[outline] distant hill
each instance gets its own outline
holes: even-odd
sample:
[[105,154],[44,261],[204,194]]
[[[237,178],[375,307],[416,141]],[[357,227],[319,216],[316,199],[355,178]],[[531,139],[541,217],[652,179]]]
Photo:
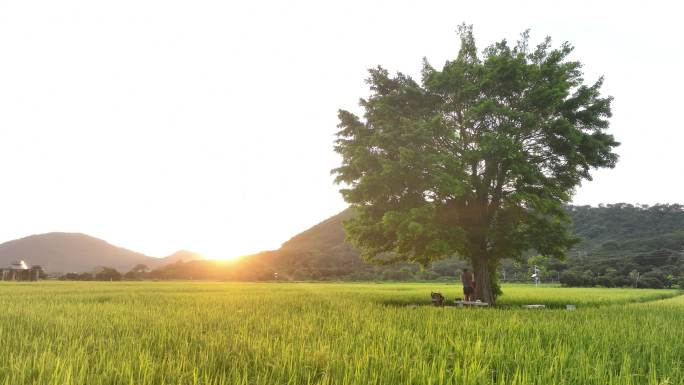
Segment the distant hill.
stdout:
[[618,203],[596,207],[584,206],[570,206],[568,211],[573,219],[572,232],[583,239],[577,247],[569,253],[568,264],[578,271],[604,272],[610,269],[617,269],[620,274],[625,275],[634,270],[644,273],[651,272],[660,277],[670,275],[684,278],[684,206],[678,204],[649,206]]
[[[677,277],[684,276],[684,208],[679,205],[660,205],[652,206],[621,204],[594,206],[569,206],[565,208],[573,220],[572,232],[583,239],[574,250],[569,251],[566,261],[549,261],[546,278],[556,280],[565,271],[584,277],[584,284],[596,283],[609,286],[610,282],[600,281],[597,277],[615,276],[610,279],[617,285],[629,285],[628,276],[634,270],[655,276],[663,282],[668,274]],[[466,263],[455,258],[435,262],[423,271],[418,266],[404,263],[385,266],[367,265],[346,240],[342,223],[354,214],[348,209],[318,224],[288,240],[277,250],[259,253],[228,264],[204,261],[161,269],[157,278],[200,278],[245,280],[262,279],[274,279],[276,272],[279,279],[307,280],[312,279],[347,279],[364,280],[387,279],[454,279],[457,272]],[[500,271],[509,279],[528,279],[530,266],[505,260]]]
[[[598,206],[567,206],[566,211],[572,219],[572,233],[582,239],[575,249],[568,253],[571,258],[578,257],[598,260],[620,258],[629,261],[659,251],[666,250],[675,254],[684,251],[684,206],[678,204],[649,206],[619,203]],[[360,256],[345,240],[342,222],[354,214],[348,209],[332,217],[295,236],[283,244],[277,253],[291,265],[319,265],[337,266],[360,261]]]
[[158,258],[156,262],[155,260],[156,265],[160,266],[168,264],[175,263],[179,261],[184,261],[186,262],[196,260],[202,260],[206,258],[201,254],[186,250],[180,250],[170,255],[162,258]]
[[684,206],[678,204],[640,205],[619,203],[603,205],[598,207],[584,206],[568,206],[567,210],[573,221],[572,230],[575,235],[580,237],[584,240],[578,246],[576,252],[584,252],[597,258],[621,256],[626,257],[635,257],[641,254],[663,249],[678,251],[684,250]]
[[[670,285],[678,277],[684,277],[684,208],[679,205],[660,205],[652,206],[616,204],[596,207],[582,206],[569,206],[565,209],[573,220],[572,231],[583,239],[564,261],[535,259],[534,264],[541,266],[544,281],[560,282],[572,286],[632,286],[634,271],[640,273],[639,287],[661,287]],[[466,266],[466,262],[455,258],[436,261],[424,269],[412,264],[402,263],[381,266],[365,263],[357,251],[346,241],[342,223],[353,216],[353,212],[348,209],[291,238],[277,250],[263,252],[228,262],[212,261],[195,261],[170,264],[149,273],[148,278],[163,279],[271,280],[441,280],[454,282],[460,269]],[[507,260],[498,268],[502,281],[529,281],[531,267],[525,261],[517,262]]]
[[[133,265],[143,263],[154,269],[149,278],[251,280],[277,279],[296,280],[345,279],[359,280],[452,279],[465,262],[453,258],[435,262],[422,271],[419,266],[404,263],[382,266],[367,264],[345,239],[342,223],[353,216],[352,210],[347,209],[294,236],[276,250],[263,252],[228,262],[202,260],[202,255],[182,250],[164,258],[156,258],[111,245],[105,241],[82,234],[56,233],[36,235],[0,244],[0,267],[20,258],[31,264],[41,264],[50,272],[88,271],[97,266],[109,266],[126,273]],[[563,272],[571,273],[584,284],[599,282],[599,277],[613,276],[612,280],[623,286],[631,273],[636,271],[665,282],[667,276],[684,277],[684,205],[633,205],[620,203],[596,207],[584,206],[567,206],[566,210],[573,220],[572,232],[583,239],[564,261],[550,261],[547,267],[549,279],[561,277]],[[500,273],[510,279],[527,279],[529,266],[504,260]]]
[[387,266],[383,266],[366,263],[357,251],[345,240],[346,236],[343,229],[343,222],[353,216],[352,209],[347,209],[301,232],[284,243],[279,249],[246,256],[232,262],[208,261],[197,261],[163,266],[152,273],[151,278],[168,279],[214,279],[237,280],[268,280],[276,278],[287,280],[313,280],[342,279],[365,280],[388,279],[398,280],[415,278],[430,279],[453,274],[459,268],[465,266],[464,262],[454,259],[435,262],[428,271],[419,271],[418,265],[399,263]]
[[293,273],[300,269],[333,270],[353,272],[364,264],[360,254],[345,240],[346,236],[343,229],[343,222],[353,216],[352,209],[347,209],[334,216],[327,219],[296,235],[282,245],[276,252],[279,267],[284,268]]
[[112,267],[124,273],[137,264],[145,264],[152,268],[157,268],[167,263],[175,262],[181,259],[188,260],[201,258],[197,254],[186,251],[181,251],[164,258],[157,258],[112,245],[103,240],[80,233],[64,233],[57,232],[44,234],[34,235],[0,244],[0,267],[6,266],[18,259],[22,259],[32,265],[41,265],[46,272],[83,272],[92,270],[100,266]]

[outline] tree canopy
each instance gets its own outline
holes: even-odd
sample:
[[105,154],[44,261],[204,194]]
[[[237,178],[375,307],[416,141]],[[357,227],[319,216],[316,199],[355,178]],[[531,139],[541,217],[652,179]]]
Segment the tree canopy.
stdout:
[[491,45],[478,54],[471,25],[459,27],[461,45],[457,57],[438,70],[424,60],[421,83],[402,73],[392,76],[382,66],[369,70],[370,96],[359,103],[364,111],[363,119],[345,110],[339,111],[339,130],[335,149],[342,157],[342,165],[332,171],[344,186],[340,192],[358,213],[344,225],[350,239],[368,260],[406,260],[423,264],[456,255],[469,261],[473,267],[477,284],[476,298],[494,303],[497,290],[495,270],[502,258],[519,258],[529,249],[546,256],[559,258],[578,241],[568,230],[568,218],[561,205],[570,201],[574,188],[583,180],[591,180],[591,168],[613,167],[618,159],[613,150],[618,144],[612,135],[606,133],[612,98],[600,95],[603,78],[585,85],[580,62],[568,60],[573,48],[567,42],[553,49],[549,37],[531,50],[527,31],[513,47],[505,39]]

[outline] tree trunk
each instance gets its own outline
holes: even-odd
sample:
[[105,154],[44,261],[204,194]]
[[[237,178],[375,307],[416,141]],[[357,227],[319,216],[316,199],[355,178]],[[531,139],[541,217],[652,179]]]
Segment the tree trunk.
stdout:
[[488,259],[486,255],[479,255],[473,257],[471,261],[473,267],[476,286],[475,291],[475,299],[488,303],[491,305],[495,305],[495,298],[493,294],[491,278]]

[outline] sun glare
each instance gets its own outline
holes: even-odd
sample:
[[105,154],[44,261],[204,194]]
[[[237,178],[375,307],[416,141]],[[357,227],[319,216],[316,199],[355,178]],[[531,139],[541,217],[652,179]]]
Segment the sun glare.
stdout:
[[240,256],[231,255],[225,256],[227,255],[223,255],[221,256],[204,256],[204,259],[216,261],[227,262],[232,262],[242,257]]

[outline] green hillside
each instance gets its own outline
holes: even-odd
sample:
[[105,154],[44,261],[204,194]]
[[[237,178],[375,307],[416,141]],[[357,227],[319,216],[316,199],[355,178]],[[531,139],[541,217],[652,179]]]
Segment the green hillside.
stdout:
[[[572,231],[583,240],[570,252],[566,261],[548,261],[557,273],[569,269],[593,269],[592,273],[599,274],[610,268],[628,273],[634,270],[644,273],[657,269],[676,276],[682,275],[682,251],[684,247],[684,207],[680,205],[657,205],[653,206],[620,204],[610,204],[597,207],[585,206],[568,206],[567,211],[572,219]],[[419,269],[415,266],[406,264],[380,267],[365,264],[358,254],[345,240],[342,222],[352,216],[351,210],[346,210],[289,239],[277,252],[278,267],[295,276],[305,277],[307,272],[318,278],[330,275],[337,276],[348,274],[360,276],[381,272],[391,276],[407,269],[416,275]],[[423,276],[431,278],[444,275],[454,275],[453,270],[449,272],[448,267],[459,264],[455,261],[441,261],[429,267]],[[527,271],[528,265],[519,263],[518,271]],[[515,270],[514,263],[504,263]]]
[[665,249],[673,251],[680,251],[684,249],[684,206],[676,204],[647,206],[618,203],[596,207],[586,206],[569,206],[568,211],[573,220],[573,232],[584,240],[576,250],[587,252],[598,257],[605,256],[635,257],[641,254],[647,254],[656,250]]
[[[612,204],[598,207],[582,206],[568,206],[567,211],[573,220],[572,231],[583,240],[563,261],[538,258],[528,261],[505,261],[500,268],[501,279],[505,281],[528,281],[533,263],[542,268],[543,281],[558,281],[573,286],[631,286],[635,284],[652,287],[667,286],[684,274],[684,208],[680,205],[658,205],[650,207],[641,205]],[[364,262],[358,253],[346,242],[342,223],[354,214],[348,209],[291,238],[280,249],[252,255],[230,263],[205,261],[172,264],[153,272],[154,278],[184,278],[241,279],[322,280],[334,279],[357,280],[452,280],[466,263],[455,258],[435,262],[424,269],[412,264],[372,265]]]
[[584,206],[569,206],[568,211],[573,220],[573,233],[582,238],[582,242],[570,253],[567,260],[566,283],[576,285],[590,285],[594,283],[609,285],[611,280],[619,286],[636,283],[640,286],[658,287],[662,283],[667,286],[684,275],[684,206],[678,204],[649,206],[618,203],[596,207]]

